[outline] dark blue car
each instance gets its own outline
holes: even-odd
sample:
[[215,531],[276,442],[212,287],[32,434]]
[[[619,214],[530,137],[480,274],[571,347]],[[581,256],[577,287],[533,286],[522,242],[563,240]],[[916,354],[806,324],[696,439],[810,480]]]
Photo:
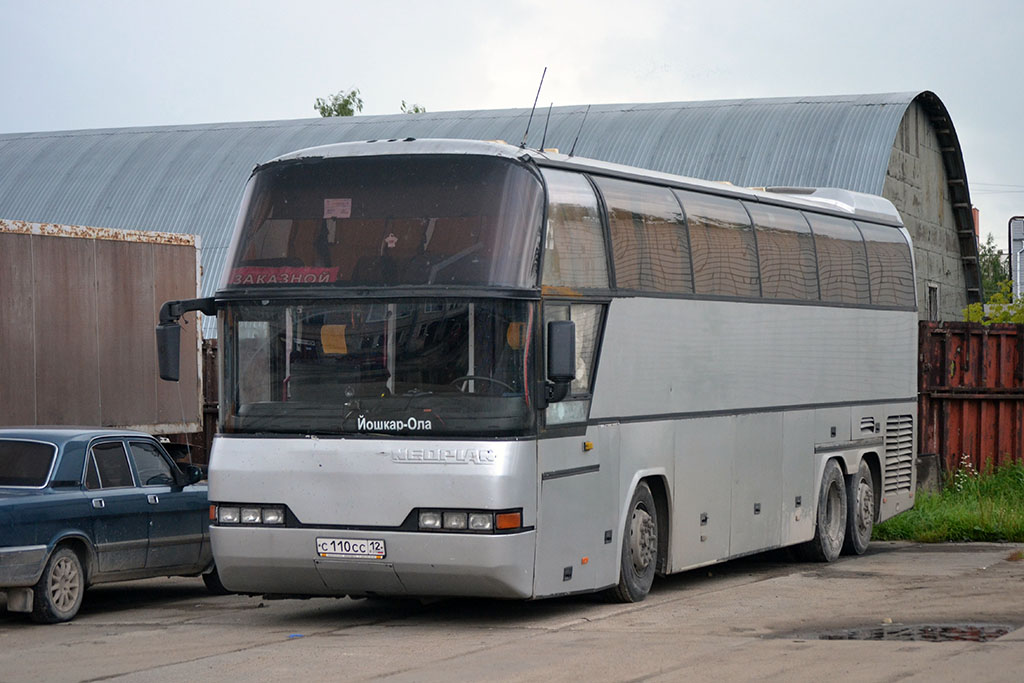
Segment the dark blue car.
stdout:
[[214,593],[222,590],[213,566],[208,529],[209,520],[207,486],[198,484],[203,473],[196,467],[179,468],[158,441],[146,433],[120,430],[72,428],[0,428],[0,591],[6,590],[9,611],[31,613],[33,620],[49,623],[71,620],[79,610],[86,587],[99,583],[159,576],[201,575]]

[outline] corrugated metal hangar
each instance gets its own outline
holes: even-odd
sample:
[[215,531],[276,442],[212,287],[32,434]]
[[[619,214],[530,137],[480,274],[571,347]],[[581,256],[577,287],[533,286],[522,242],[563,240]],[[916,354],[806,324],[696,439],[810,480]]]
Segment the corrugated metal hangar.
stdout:
[[[946,107],[935,94],[927,91],[895,94],[605,105],[558,107],[536,111],[525,144],[569,151],[577,137],[575,155],[745,186],[836,187],[887,196],[898,208],[915,242],[921,318],[961,319],[964,305],[981,299],[976,237],[962,152]],[[199,234],[201,240],[204,296],[218,287],[245,180],[255,164],[297,149],[336,142],[406,137],[523,140],[530,109],[506,109],[336,118],[10,134],[0,135],[0,219],[136,230]]]

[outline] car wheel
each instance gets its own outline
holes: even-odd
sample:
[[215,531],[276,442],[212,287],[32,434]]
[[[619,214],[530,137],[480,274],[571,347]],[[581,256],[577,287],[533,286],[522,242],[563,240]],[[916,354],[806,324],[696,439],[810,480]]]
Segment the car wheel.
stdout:
[[78,612],[82,603],[85,587],[85,578],[81,562],[78,556],[71,548],[64,546],[56,549],[50,557],[39,580],[34,587],[34,603],[31,618],[38,623],[57,623],[71,620]]

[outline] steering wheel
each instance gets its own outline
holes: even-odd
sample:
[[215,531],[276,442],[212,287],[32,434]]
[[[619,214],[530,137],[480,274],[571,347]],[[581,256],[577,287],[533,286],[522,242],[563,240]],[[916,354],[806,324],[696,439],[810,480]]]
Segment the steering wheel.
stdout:
[[[456,378],[449,383],[454,386],[460,382],[477,381],[485,381],[499,386],[506,389],[510,392],[515,393],[516,391],[514,387],[502,381],[492,377],[477,375],[465,375]],[[465,384],[459,390],[465,393]]]

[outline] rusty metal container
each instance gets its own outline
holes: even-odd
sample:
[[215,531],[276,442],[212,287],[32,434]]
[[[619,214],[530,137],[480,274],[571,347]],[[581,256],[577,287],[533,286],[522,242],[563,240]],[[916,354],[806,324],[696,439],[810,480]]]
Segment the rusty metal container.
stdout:
[[0,220],[0,425],[88,425],[130,427],[156,434],[202,431],[200,337],[194,314],[187,316],[182,339],[181,382],[175,384],[158,380],[154,331],[160,307],[165,300],[197,297],[199,266],[197,238],[190,235],[45,224]]
[[988,467],[1024,461],[1024,325],[951,322],[921,322],[919,329],[919,436],[920,454],[939,454],[947,471],[952,471],[964,460],[979,470]]

